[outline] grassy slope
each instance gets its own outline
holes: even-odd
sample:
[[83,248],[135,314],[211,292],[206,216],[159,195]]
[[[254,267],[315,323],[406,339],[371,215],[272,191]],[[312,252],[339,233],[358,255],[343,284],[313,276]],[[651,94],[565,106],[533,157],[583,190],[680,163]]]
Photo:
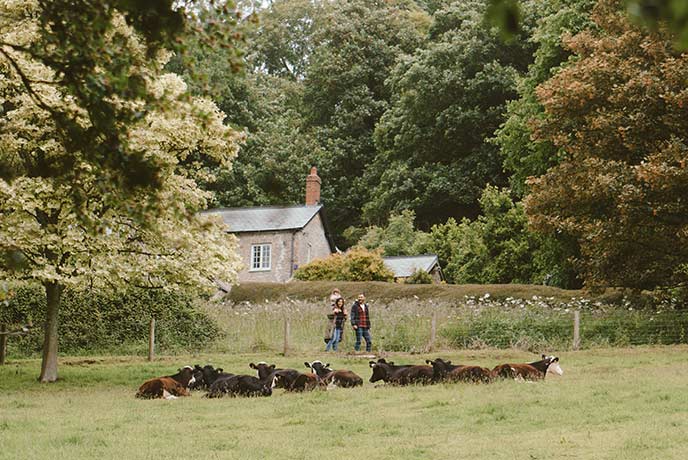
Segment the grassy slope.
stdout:
[[565,290],[553,287],[537,285],[504,284],[496,285],[449,285],[445,284],[421,285],[410,285],[380,282],[342,282],[320,281],[305,282],[301,281],[294,281],[289,283],[246,283],[233,287],[229,296],[234,302],[247,301],[257,302],[281,300],[287,297],[306,300],[328,298],[333,288],[338,287],[346,299],[354,299],[358,293],[364,292],[369,299],[385,301],[416,296],[423,300],[427,299],[446,300],[461,299],[468,295],[479,296],[489,293],[495,298],[502,298],[509,297],[530,299],[534,295],[553,298],[565,301],[575,297],[580,297],[584,295],[583,291],[571,290]]
[[[502,382],[487,386],[457,384],[406,388],[376,388],[367,382],[370,373],[365,360],[333,355],[330,362],[336,367],[350,367],[365,378],[364,388],[295,395],[278,392],[270,398],[206,400],[197,395],[177,401],[139,401],[132,397],[139,383],[148,377],[172,372],[180,364],[209,361],[236,372],[249,371],[246,363],[268,356],[226,355],[179,357],[150,364],[133,358],[102,358],[93,363],[76,358],[62,363],[60,383],[44,386],[35,383],[39,361],[17,361],[0,369],[0,459],[140,459],[190,456],[196,458],[247,459],[319,459],[325,457],[381,459],[459,459],[463,458],[518,459],[568,458],[589,459],[682,459],[688,457],[688,407],[686,347],[674,347],[594,350],[561,354],[565,376],[538,383]],[[526,361],[534,356],[523,352],[490,350],[448,354],[455,361],[492,366],[503,361]],[[300,368],[310,356],[274,357],[279,365]],[[397,355],[395,362],[422,362],[426,356]]]

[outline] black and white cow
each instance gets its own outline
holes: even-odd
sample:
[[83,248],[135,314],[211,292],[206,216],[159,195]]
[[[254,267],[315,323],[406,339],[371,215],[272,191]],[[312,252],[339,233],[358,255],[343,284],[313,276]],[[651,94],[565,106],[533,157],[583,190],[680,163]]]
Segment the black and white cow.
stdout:
[[363,385],[362,378],[350,370],[334,370],[330,368],[330,364],[324,364],[320,361],[316,360],[311,363],[307,362],[304,362],[306,368],[308,368],[322,380],[324,384],[331,388],[334,387],[338,387],[349,388]]
[[294,369],[288,369],[276,368],[276,364],[269,364],[265,362],[259,362],[257,363],[250,363],[249,367],[257,371],[259,379],[266,379],[269,375],[274,374],[276,378],[274,388],[290,389],[296,379],[301,373]]
[[212,365],[206,365],[201,368],[199,365],[194,365],[194,371],[195,383],[189,388],[194,390],[201,389],[208,389],[214,382],[220,378],[228,378],[236,374],[227,373],[226,374],[222,368],[215,369]]

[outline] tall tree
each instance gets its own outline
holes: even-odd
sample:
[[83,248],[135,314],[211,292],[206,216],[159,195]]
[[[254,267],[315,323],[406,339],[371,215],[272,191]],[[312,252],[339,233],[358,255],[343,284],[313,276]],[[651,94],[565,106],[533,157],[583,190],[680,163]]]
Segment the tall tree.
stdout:
[[429,245],[429,236],[426,232],[417,231],[414,226],[415,216],[412,211],[407,210],[397,214],[391,215],[388,223],[386,227],[372,226],[367,228],[365,233],[356,244],[370,250],[375,249],[381,249],[384,256],[412,255],[410,256],[426,253]]
[[496,30],[486,25],[483,19],[486,1],[473,0],[468,2],[453,2],[435,13],[430,35],[431,43],[397,66],[388,81],[388,86],[393,93],[393,101],[376,128],[376,144],[380,152],[374,168],[379,175],[378,185],[364,209],[366,218],[374,222],[383,221],[391,211],[414,209],[421,229],[450,217],[475,216],[479,209],[477,201],[486,183],[501,184],[505,182],[496,147],[487,141],[503,119],[506,101],[516,97],[516,78],[531,62],[531,48],[524,37],[506,44],[502,42]]
[[[225,21],[203,22],[207,8],[199,8],[200,1],[175,2],[171,0],[152,2],[134,2],[123,0],[108,2],[94,2],[86,0],[30,0],[25,2],[10,2],[2,5],[2,38],[0,42],[0,56],[18,77],[31,99],[50,115],[56,128],[55,132],[70,155],[52,159],[35,172],[43,178],[76,170],[73,158],[80,154],[90,161],[102,165],[102,179],[96,184],[104,198],[116,207],[122,194],[135,193],[142,189],[155,190],[159,184],[160,164],[146,152],[134,150],[128,142],[128,126],[165,101],[148,90],[146,83],[145,62],[155,59],[164,47],[183,51],[177,40],[192,28],[207,42],[220,43],[234,51],[232,60],[235,66],[239,66],[240,54],[235,45],[242,35],[235,29],[234,15],[229,14],[234,3],[228,1],[217,7],[225,16]],[[74,102],[74,106],[66,106],[41,98],[39,87],[45,80],[33,78],[21,64],[21,59],[34,61],[52,72],[49,84],[58,86],[63,94]],[[130,40],[115,29],[113,19],[118,15],[141,37],[140,46],[132,47]],[[80,204],[85,198],[77,186],[69,189],[78,215],[84,225],[97,227],[99,223],[86,221],[87,216],[79,214]],[[128,211],[141,221],[155,204],[153,200],[143,200]],[[2,170],[1,174],[5,179],[12,170]],[[26,29],[16,29],[16,24],[22,24]]]
[[[244,71],[234,73],[231,60],[234,50],[220,47],[210,49],[198,38],[192,35],[186,39],[186,55],[174,59],[167,68],[182,73],[194,94],[211,94],[218,105],[227,115],[226,122],[244,131],[246,137],[238,156],[230,168],[209,167],[217,180],[201,184],[204,189],[214,193],[210,206],[249,206],[275,204],[303,203],[304,179],[311,166],[316,163],[320,150],[310,128],[306,126],[302,113],[303,83],[304,74],[312,48],[313,27],[322,3],[309,0],[280,0],[261,7],[241,24],[247,38],[247,47],[250,51]],[[204,68],[205,81],[199,81],[195,72],[186,71],[184,64],[191,59],[197,68]],[[251,10],[247,2],[240,2],[241,8]]]
[[314,51],[316,30],[320,26],[319,20],[328,2],[309,0],[276,0],[260,11],[260,26],[248,37],[252,44],[250,57],[251,63],[257,70],[276,76],[296,80],[301,80],[305,77],[311,56]]
[[518,99],[507,103],[507,119],[497,132],[495,141],[499,145],[505,171],[509,174],[510,189],[520,198],[526,194],[526,179],[531,176],[538,176],[544,174],[548,168],[557,164],[560,159],[557,149],[550,141],[532,138],[534,129],[532,120],[543,117],[544,109],[537,99],[535,92],[537,86],[550,78],[569,62],[571,51],[562,44],[564,37],[594,27],[590,15],[596,0],[555,0],[542,4],[532,5],[542,10],[540,18],[531,40],[537,47],[534,53],[534,62],[530,66],[526,75],[518,80]]
[[578,261],[587,284],[625,286],[640,289],[686,284],[688,257],[688,210],[685,198],[688,189],[687,106],[688,57],[673,48],[673,37],[664,27],[652,32],[632,24],[625,13],[623,2],[618,0],[601,0],[595,8],[593,18],[600,31],[585,31],[565,41],[578,59],[538,88],[537,93],[547,115],[537,125],[536,138],[552,142],[564,154],[564,161],[530,183],[532,191],[525,201],[530,221],[536,229],[549,234],[565,234],[577,240],[581,248],[581,256]]
[[[127,284],[155,288],[178,285],[208,286],[214,276],[233,281],[239,262],[234,252],[235,240],[225,234],[221,225],[198,214],[205,206],[208,196],[195,185],[200,178],[208,179],[202,165],[205,158],[228,165],[237,152],[238,134],[221,122],[224,116],[209,100],[188,98],[185,85],[177,76],[161,72],[166,59],[161,53],[148,54],[146,43],[128,23],[126,15],[113,11],[98,20],[108,21],[101,42],[104,50],[113,50],[108,59],[123,60],[132,84],[137,92],[120,97],[111,87],[106,105],[117,112],[96,113],[95,92],[73,97],[78,85],[70,86],[69,77],[44,63],[46,55],[27,52],[43,41],[45,4],[17,3],[2,6],[0,69],[3,119],[0,130],[0,222],[0,250],[16,263],[0,265],[0,275],[38,281],[44,286],[48,305],[40,380],[44,382],[56,381],[60,296],[65,286],[86,282],[106,284]],[[102,184],[119,174],[137,174],[137,169],[115,172],[108,149],[121,142],[127,149],[117,151],[125,157],[139,151],[142,162],[155,165],[154,187],[142,186],[123,191],[117,184]],[[83,75],[90,83],[107,85],[111,73],[96,66]],[[112,82],[117,90],[125,91],[127,82]],[[100,117],[113,115],[112,126]],[[89,137],[83,141],[78,136],[86,130]],[[86,29],[100,25],[78,23]],[[47,26],[60,27],[60,21]]]
[[320,147],[311,130],[306,124],[298,109],[303,88],[300,83],[284,78],[260,74],[248,75],[248,83],[251,93],[255,95],[254,125],[246,127],[246,139],[238,156],[231,169],[217,170],[217,180],[209,184],[205,188],[214,192],[213,206],[250,206],[276,204],[304,204],[305,177],[312,165],[317,164],[320,152]]
[[304,85],[304,111],[308,125],[314,129],[324,154],[318,161],[319,171],[324,182],[323,201],[330,209],[337,210],[329,215],[334,232],[339,235],[345,227],[362,223],[361,208],[369,200],[375,178],[368,175],[368,166],[374,159],[376,152],[373,137],[374,127],[388,105],[392,93],[385,83],[390,71],[403,55],[411,53],[423,44],[429,16],[411,1],[397,0],[344,0],[336,2],[327,2],[327,8],[321,16],[315,37],[316,46],[310,58]]

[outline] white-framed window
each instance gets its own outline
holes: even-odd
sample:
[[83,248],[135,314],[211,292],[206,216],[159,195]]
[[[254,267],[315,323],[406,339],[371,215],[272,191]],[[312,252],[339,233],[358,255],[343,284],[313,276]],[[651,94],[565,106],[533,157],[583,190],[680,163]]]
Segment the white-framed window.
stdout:
[[251,271],[267,271],[271,269],[271,246],[273,245],[269,244],[259,244],[251,246]]

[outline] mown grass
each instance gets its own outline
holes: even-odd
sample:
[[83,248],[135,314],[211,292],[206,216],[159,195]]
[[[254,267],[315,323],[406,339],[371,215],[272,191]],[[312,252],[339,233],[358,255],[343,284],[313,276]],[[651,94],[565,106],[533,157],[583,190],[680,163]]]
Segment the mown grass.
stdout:
[[[367,382],[370,374],[366,359],[341,354],[329,356],[334,367],[351,368],[365,378],[364,388],[288,395],[279,390],[270,398],[206,400],[199,394],[175,401],[140,401],[132,397],[139,383],[147,377],[169,373],[182,364],[211,362],[234,372],[249,372],[248,362],[266,359],[282,366],[301,368],[303,361],[321,357],[314,355],[281,356],[261,354],[238,355],[204,354],[164,358],[151,364],[135,358],[66,358],[61,361],[60,382],[43,386],[34,381],[39,369],[38,360],[14,361],[0,369],[0,459],[150,459],[185,457],[231,459],[319,459],[324,457],[373,459],[536,459],[559,458],[596,459],[684,459],[688,454],[688,407],[686,346],[588,350],[560,354],[565,376],[537,383],[503,382],[483,386],[458,384],[400,388],[377,387]],[[509,350],[481,350],[423,355],[392,355],[395,362],[423,362],[426,357],[444,356],[462,362],[491,366],[502,362],[531,360],[533,354]]]

